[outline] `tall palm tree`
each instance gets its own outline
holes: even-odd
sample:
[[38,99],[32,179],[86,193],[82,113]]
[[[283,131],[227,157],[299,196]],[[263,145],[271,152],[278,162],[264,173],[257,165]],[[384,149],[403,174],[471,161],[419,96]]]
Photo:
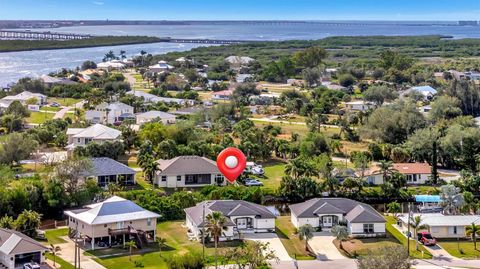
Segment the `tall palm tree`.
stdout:
[[50,244],[50,246],[49,250],[51,253],[53,257],[53,266],[56,267],[56,257],[59,253],[61,250],[60,246],[55,246],[52,244]]
[[384,181],[387,181],[393,174],[396,170],[393,167],[393,162],[389,161],[381,160],[383,161],[379,161],[379,162],[377,165],[380,170],[381,174],[382,173]]
[[149,158],[143,162],[142,163],[142,168],[145,175],[146,180],[151,183],[153,183],[154,178],[157,171],[161,171],[161,170],[157,161],[152,157],[153,158]]
[[305,248],[308,252],[308,241],[312,239],[314,235],[313,234],[315,230],[314,229],[310,224],[305,224],[307,225],[300,226],[298,231],[300,240],[305,240]]
[[343,248],[342,242],[347,239],[349,235],[348,232],[347,227],[339,225],[335,225],[331,230],[332,233],[340,243],[340,249],[344,249]]
[[[413,217],[413,215],[410,220],[410,226],[413,228],[415,241],[416,243],[416,248],[417,252],[419,250],[418,245],[418,239],[417,232],[420,230],[424,230],[429,228],[430,227],[426,224],[422,224],[422,220],[421,216],[417,216]],[[409,237],[408,240],[410,240]]]
[[473,223],[471,225],[466,227],[466,235],[472,238],[474,245],[474,249],[477,250],[477,236],[480,236],[480,225],[475,225],[477,224]]
[[215,211],[206,216],[206,233],[207,233],[214,239],[215,251],[215,268],[218,268],[217,263],[218,265],[218,258],[217,251],[219,239],[223,232],[227,230],[229,228],[225,225],[227,224],[227,220],[223,215],[221,212]]
[[137,248],[137,246],[135,242],[133,241],[127,241],[129,242],[125,242],[125,248],[128,248],[129,250],[129,260],[131,261],[132,250],[135,248]]

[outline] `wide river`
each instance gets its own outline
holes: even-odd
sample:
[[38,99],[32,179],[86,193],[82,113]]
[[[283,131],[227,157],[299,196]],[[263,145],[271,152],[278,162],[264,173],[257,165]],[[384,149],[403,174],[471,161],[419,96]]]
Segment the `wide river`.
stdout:
[[[247,22],[229,23],[223,22],[209,23],[205,22],[186,25],[145,25],[101,26],[85,26],[48,29],[55,32],[80,33],[98,35],[142,35],[164,37],[189,38],[229,39],[242,40],[270,40],[319,39],[331,36],[397,35],[449,35],[455,38],[480,38],[480,27],[458,26],[451,22],[341,22],[282,23],[262,22]],[[101,61],[105,53],[111,50],[117,53],[121,50],[125,50],[128,56],[136,55],[142,50],[155,54],[188,50],[200,45],[191,44],[156,43],[148,44],[58,50],[35,51],[0,53],[0,86],[5,85],[26,76],[35,77],[64,68],[74,68],[80,65],[85,60]]]

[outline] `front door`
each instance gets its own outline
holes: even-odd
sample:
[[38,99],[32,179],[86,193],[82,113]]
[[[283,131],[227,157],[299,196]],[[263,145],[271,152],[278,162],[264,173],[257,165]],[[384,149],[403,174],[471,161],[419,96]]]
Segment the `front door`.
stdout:
[[333,221],[332,216],[324,216],[323,219],[323,227],[332,227],[333,223],[332,223]]
[[237,227],[239,229],[246,229],[247,227],[247,220],[244,218],[238,218],[240,219],[236,219]]

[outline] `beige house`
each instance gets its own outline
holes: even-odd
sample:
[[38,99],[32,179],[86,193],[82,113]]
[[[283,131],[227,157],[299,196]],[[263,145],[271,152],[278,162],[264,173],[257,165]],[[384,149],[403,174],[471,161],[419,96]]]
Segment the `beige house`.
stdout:
[[[425,224],[429,226],[428,230],[434,238],[463,238],[467,237],[465,233],[465,227],[469,226],[473,223],[480,225],[480,215],[446,215],[439,213],[425,213],[423,214],[413,214],[413,217],[420,216],[422,221],[421,220],[421,224]],[[408,230],[408,215],[406,214],[399,217],[400,222],[399,229],[405,232]],[[412,228],[410,231],[413,232]]]
[[371,103],[363,101],[353,101],[349,102],[345,102],[345,104],[346,110],[351,111],[366,111],[375,107],[373,103]]
[[217,168],[216,162],[204,157],[196,156],[180,156],[175,158],[167,160],[158,160],[159,166],[159,170],[156,174],[154,182],[158,187],[171,188],[188,188],[201,187],[209,185],[224,185],[225,181],[223,176]]
[[121,131],[111,128],[101,124],[96,124],[86,128],[68,128],[66,133],[68,138],[68,144],[66,148],[69,150],[72,150],[76,147],[81,146],[85,146],[89,143],[93,142],[97,143],[101,143],[107,141],[121,141]]
[[44,255],[48,248],[31,238],[19,232],[7,229],[0,228],[0,268],[5,268],[9,269],[22,268],[24,264],[33,262],[39,264],[45,263],[45,257]]
[[68,218],[68,226],[71,232],[75,233],[78,237],[83,238],[85,246],[89,246],[93,251],[95,248],[122,245],[127,241],[135,241],[138,249],[150,242],[154,241],[156,233],[156,227],[157,219],[160,215],[142,208],[133,202],[117,196],[114,196],[104,201],[99,203],[88,205],[84,208],[65,211],[64,213]]

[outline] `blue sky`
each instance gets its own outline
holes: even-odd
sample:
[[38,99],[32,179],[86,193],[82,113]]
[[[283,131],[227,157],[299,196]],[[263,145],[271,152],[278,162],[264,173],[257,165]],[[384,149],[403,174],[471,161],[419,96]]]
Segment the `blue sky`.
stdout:
[[247,20],[251,19],[268,20],[407,20],[480,20],[480,0],[0,0],[0,19],[112,19],[135,20]]

